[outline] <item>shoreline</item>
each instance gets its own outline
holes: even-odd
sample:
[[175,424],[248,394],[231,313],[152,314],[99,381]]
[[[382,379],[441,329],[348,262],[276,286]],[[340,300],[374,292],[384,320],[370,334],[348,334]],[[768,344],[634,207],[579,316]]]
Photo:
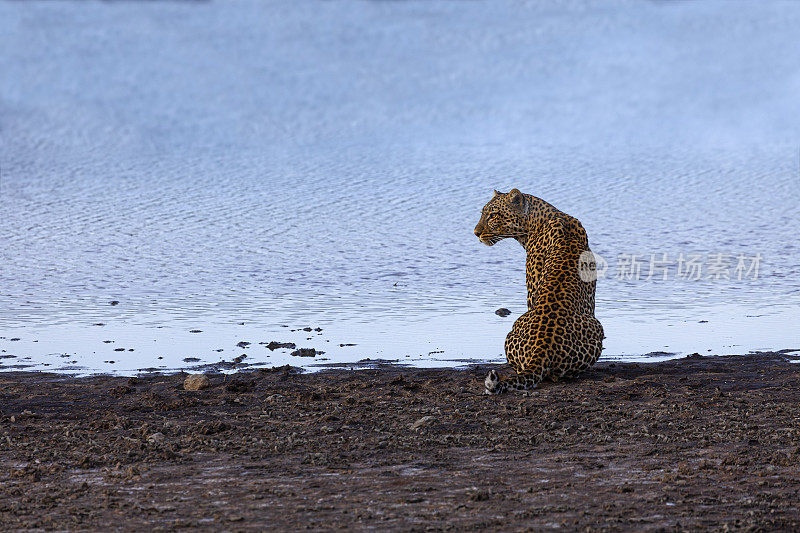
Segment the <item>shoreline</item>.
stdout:
[[288,529],[522,529],[611,530],[717,529],[748,530],[800,529],[797,495],[800,490],[800,364],[785,351],[743,355],[694,357],[651,363],[601,362],[576,380],[545,384],[525,395],[483,396],[482,381],[490,367],[509,372],[505,365],[479,365],[466,369],[382,366],[356,371],[329,369],[304,374],[291,367],[246,370],[231,374],[209,374],[212,387],[198,391],[183,391],[183,374],[152,374],[132,378],[103,375],[77,377],[36,372],[0,372],[0,523],[11,529],[197,528],[239,530]]
[[[82,376],[104,373],[128,377],[145,372],[213,372],[215,365],[225,372],[244,367],[266,368],[288,364],[311,369],[342,363],[353,365],[368,358],[428,368],[505,363],[504,340],[512,326],[514,316],[500,317],[491,311],[473,309],[452,315],[414,315],[398,321],[376,316],[362,322],[346,318],[333,323],[326,319],[250,322],[201,316],[194,319],[140,317],[135,320],[123,321],[113,315],[89,316],[64,322],[4,328],[0,335],[0,371],[42,371]],[[682,357],[695,352],[705,355],[743,354],[756,350],[773,351],[786,347],[796,347],[798,339],[790,326],[800,322],[799,305],[790,312],[785,306],[762,315],[744,306],[729,314],[707,310],[679,318],[650,314],[641,321],[633,316],[612,314],[600,320],[612,337],[605,341],[602,359],[636,361]],[[121,305],[108,307],[116,313]],[[747,318],[750,313],[761,318]]]

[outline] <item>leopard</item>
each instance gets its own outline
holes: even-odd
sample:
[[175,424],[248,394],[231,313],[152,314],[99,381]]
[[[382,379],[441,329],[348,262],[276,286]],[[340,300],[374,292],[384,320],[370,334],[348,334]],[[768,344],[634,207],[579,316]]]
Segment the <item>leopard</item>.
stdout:
[[597,277],[596,259],[589,248],[587,233],[579,220],[561,211],[546,201],[514,188],[508,193],[494,192],[494,196],[483,208],[474,232],[481,243],[491,246],[505,239],[514,239],[522,245],[526,253],[527,310],[514,323],[505,340],[505,353],[508,364],[516,372],[512,377],[502,379],[494,369],[484,379],[485,394],[501,394],[507,391],[530,391],[546,378],[553,381],[577,376],[595,364],[603,351],[604,329],[595,315],[595,297]]

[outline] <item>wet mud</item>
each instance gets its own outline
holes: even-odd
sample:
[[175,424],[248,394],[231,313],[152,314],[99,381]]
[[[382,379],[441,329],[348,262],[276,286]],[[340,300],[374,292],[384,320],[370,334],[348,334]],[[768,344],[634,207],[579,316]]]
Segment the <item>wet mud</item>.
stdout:
[[49,529],[247,530],[550,530],[631,531],[736,530],[747,531],[800,530],[800,368],[788,351],[724,357],[696,357],[657,363],[601,363],[577,380],[545,384],[526,395],[483,396],[481,384],[490,364],[464,370],[381,367],[356,371],[330,369],[309,375],[291,367],[208,375],[207,386],[185,391],[186,374],[78,378],[42,373],[12,372],[0,373],[0,522],[3,530]]

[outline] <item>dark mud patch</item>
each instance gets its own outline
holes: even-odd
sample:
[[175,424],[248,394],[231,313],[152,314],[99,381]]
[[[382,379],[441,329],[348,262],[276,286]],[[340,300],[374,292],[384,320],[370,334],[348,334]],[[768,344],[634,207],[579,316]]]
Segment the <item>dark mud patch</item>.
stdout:
[[308,365],[310,368],[329,369],[346,369],[350,370],[361,369],[384,369],[390,371],[395,371],[401,368],[409,367],[398,360],[384,359],[371,359],[367,358],[355,362],[339,363],[319,363]]
[[125,377],[98,376],[81,378],[30,372],[0,372],[0,521],[6,529],[139,529],[170,530],[183,527],[217,530],[373,529],[378,530],[474,529],[515,530],[799,530],[797,498],[800,483],[800,367],[791,356],[774,353],[714,358],[695,358],[648,364],[602,363],[579,380],[546,384],[526,395],[482,396],[482,382],[489,365],[462,370],[382,367],[357,371],[329,370],[309,375],[288,367],[209,375],[212,387],[199,391],[183,391],[184,374]]
[[290,342],[284,342],[272,341],[268,343],[262,342],[258,343],[265,346],[272,351],[280,348],[295,349],[297,344]]

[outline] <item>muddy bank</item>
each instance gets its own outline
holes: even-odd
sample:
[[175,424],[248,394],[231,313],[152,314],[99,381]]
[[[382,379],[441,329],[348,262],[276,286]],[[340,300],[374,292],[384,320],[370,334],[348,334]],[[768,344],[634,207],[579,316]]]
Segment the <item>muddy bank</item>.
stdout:
[[303,374],[289,368],[210,376],[210,389],[183,391],[184,375],[76,378],[23,372],[0,374],[0,522],[4,529],[170,529],[186,527],[220,530],[309,529],[453,529],[680,530],[685,529],[800,530],[800,367],[787,352],[714,358],[691,358],[651,364],[602,363],[579,380],[546,384],[530,394],[490,397],[479,394],[489,365],[462,371],[388,368]]

